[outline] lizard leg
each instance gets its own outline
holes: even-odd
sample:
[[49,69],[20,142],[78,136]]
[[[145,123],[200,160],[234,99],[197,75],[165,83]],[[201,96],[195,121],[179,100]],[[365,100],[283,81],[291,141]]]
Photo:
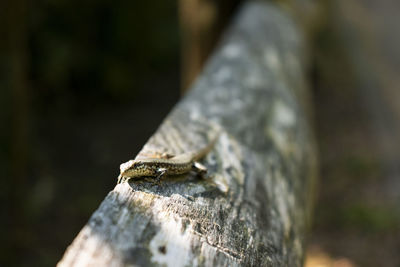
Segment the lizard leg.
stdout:
[[207,167],[202,164],[198,162],[194,162],[193,165],[193,169],[200,177],[205,178],[205,176],[207,172]]
[[148,151],[140,154],[141,157],[150,158],[156,158],[169,159],[175,157],[175,155],[171,153],[165,152],[152,151]]
[[127,177],[125,177],[120,174],[118,177],[117,184],[123,183],[124,182],[128,180]]
[[164,176],[167,171],[167,169],[165,168],[161,168],[157,169],[156,183],[159,185],[160,185],[161,178]]

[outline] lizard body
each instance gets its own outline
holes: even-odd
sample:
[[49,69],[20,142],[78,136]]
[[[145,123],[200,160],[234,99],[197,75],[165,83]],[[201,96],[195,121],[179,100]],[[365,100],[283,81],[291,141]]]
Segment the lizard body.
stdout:
[[217,138],[217,137],[205,147],[197,151],[181,154],[176,156],[167,154],[163,154],[163,158],[149,158],[130,160],[127,162],[120,165],[120,174],[118,178],[118,183],[129,178],[155,177],[159,180],[163,175],[178,175],[187,173],[194,170],[200,173],[206,173],[206,167],[199,163],[197,161],[205,156],[213,147]]

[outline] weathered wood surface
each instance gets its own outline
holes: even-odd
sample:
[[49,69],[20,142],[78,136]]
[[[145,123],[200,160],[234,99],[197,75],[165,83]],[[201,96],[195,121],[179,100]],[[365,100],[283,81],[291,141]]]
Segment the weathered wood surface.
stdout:
[[159,266],[300,266],[302,262],[315,176],[315,158],[312,135],[308,121],[307,106],[307,84],[305,78],[306,60],[305,43],[296,26],[284,13],[270,5],[259,2],[247,2],[234,21],[194,87],[174,109],[144,148],[140,155],[153,151],[175,153],[186,152],[203,146],[219,132],[219,136],[214,148],[203,161],[209,170],[207,179],[200,179],[194,174],[166,178],[158,185],[146,180],[132,181],[118,185],[109,194],[67,250],[58,266]]

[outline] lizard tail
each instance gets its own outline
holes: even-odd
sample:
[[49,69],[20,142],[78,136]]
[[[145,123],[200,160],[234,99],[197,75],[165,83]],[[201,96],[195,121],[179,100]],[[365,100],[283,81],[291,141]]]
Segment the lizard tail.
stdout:
[[193,158],[192,156],[193,161],[197,161],[199,160],[209,153],[213,148],[219,136],[219,133],[217,133],[211,141],[203,148],[194,153]]

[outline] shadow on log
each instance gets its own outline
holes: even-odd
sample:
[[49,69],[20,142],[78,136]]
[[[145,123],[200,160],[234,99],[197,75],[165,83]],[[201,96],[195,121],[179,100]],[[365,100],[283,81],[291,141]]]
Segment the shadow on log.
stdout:
[[313,138],[309,123],[308,89],[305,77],[306,63],[305,42],[300,30],[283,12],[271,5],[260,2],[247,2],[242,8],[200,77],[182,101],[178,104],[145,146],[139,156],[152,152],[179,154],[205,146],[217,132],[218,138],[211,152],[201,161],[209,169],[206,177],[202,179],[191,173],[175,177],[166,177],[160,184],[144,179],[134,179],[118,185],[109,194],[67,250],[58,266],[159,266],[301,266],[303,261],[306,234],[312,205],[313,187],[315,179],[315,158]]

